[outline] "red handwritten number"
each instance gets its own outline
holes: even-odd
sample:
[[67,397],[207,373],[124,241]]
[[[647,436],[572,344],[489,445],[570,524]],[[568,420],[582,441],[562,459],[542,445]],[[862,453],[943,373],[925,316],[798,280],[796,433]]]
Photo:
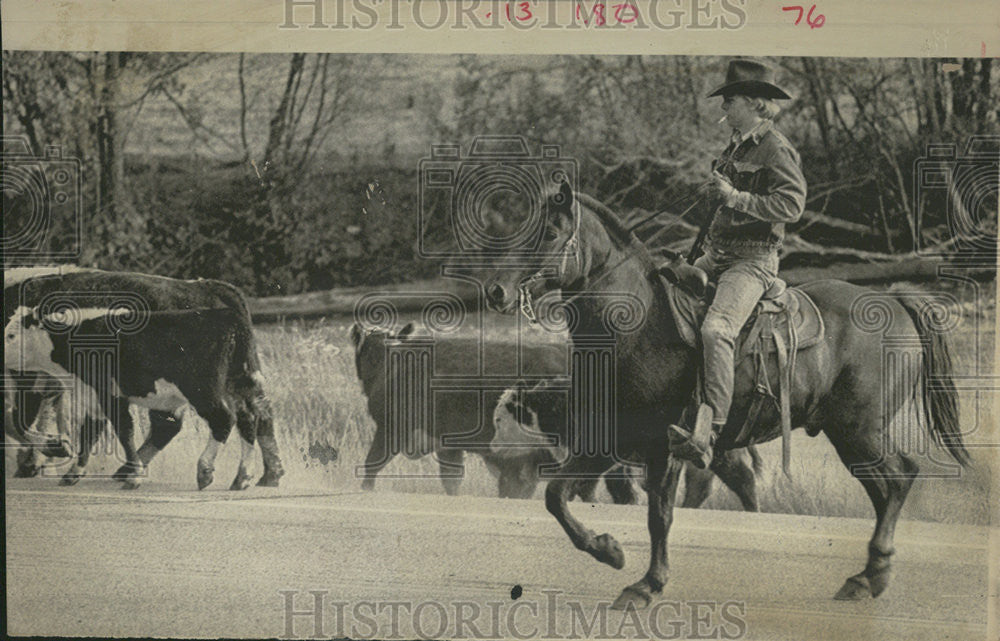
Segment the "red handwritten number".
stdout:
[[[817,9],[815,4],[809,8],[808,14],[806,14],[806,23],[809,25],[810,29],[821,28],[825,23],[825,16],[822,14],[817,14],[815,18],[813,18],[813,12]],[[798,11],[798,15],[794,23],[795,25],[799,25],[804,13],[804,8],[801,6],[788,6],[782,7],[782,11]]]
[[803,8],[799,6],[788,6],[786,7],[782,7],[782,11],[793,11],[798,10],[799,14],[795,21],[794,25],[798,25],[802,17],[803,13]]
[[[626,3],[615,4],[615,18],[618,23],[627,24],[636,22],[638,15],[638,9],[635,5]],[[627,10],[629,13],[623,18],[623,12]]]
[[810,27],[810,29],[818,28],[822,27],[825,22],[825,16],[819,13],[815,19],[812,18],[813,12],[816,8],[816,5],[812,5],[806,17],[806,20]]
[[513,19],[520,21],[525,21],[529,20],[533,17],[530,2],[521,2],[516,5],[518,10],[522,13],[517,14],[512,18],[510,2],[505,5],[506,16],[509,21]]

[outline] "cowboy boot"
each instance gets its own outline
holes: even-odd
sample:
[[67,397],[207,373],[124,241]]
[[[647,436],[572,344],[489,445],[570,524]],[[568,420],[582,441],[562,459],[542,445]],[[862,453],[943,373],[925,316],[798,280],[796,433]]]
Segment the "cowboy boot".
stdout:
[[707,468],[713,457],[712,447],[718,435],[717,428],[712,424],[713,410],[706,404],[701,404],[698,409],[694,429],[689,430],[677,425],[669,425],[669,437],[670,453],[676,458],[689,461],[699,469]]

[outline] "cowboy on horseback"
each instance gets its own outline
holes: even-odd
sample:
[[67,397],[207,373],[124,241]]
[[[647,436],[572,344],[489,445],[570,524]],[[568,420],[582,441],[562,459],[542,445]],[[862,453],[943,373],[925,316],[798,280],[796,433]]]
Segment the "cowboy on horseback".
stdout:
[[776,281],[785,224],[797,221],[804,210],[806,191],[799,155],[787,138],[774,127],[772,120],[780,109],[775,101],[791,97],[774,82],[774,71],[756,60],[736,59],[730,61],[725,82],[707,97],[722,96],[723,118],[734,130],[730,143],[715,162],[707,200],[715,207],[706,236],[705,252],[694,264],[716,282],[716,293],[702,324],[703,372],[701,389],[696,389],[696,418],[686,411],[680,425],[670,425],[671,453],[676,457],[692,461],[697,467],[707,467],[712,458],[712,446],[727,421],[734,382],[734,352],[736,339],[761,298]]

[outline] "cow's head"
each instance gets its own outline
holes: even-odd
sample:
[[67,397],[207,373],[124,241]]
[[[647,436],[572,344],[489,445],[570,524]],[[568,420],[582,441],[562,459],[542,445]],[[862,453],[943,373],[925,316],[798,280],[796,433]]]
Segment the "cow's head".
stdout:
[[20,306],[15,311],[4,330],[4,368],[14,371],[41,371],[56,374],[60,373],[52,358],[54,347],[51,335],[40,318],[36,309]]
[[395,334],[379,329],[365,329],[356,322],[351,329],[351,339],[355,349],[355,357],[356,373],[367,396],[370,392],[372,387],[380,376],[384,376],[385,345],[387,340],[405,340],[414,332],[414,323],[409,323]]
[[531,389],[524,381],[518,381],[514,386],[506,390],[499,399],[493,415],[494,435],[490,443],[491,452],[495,455],[510,458],[523,456],[529,451],[548,450],[556,460],[561,458],[557,450],[560,446],[559,434],[565,432],[565,395],[562,391],[553,389],[543,382]]

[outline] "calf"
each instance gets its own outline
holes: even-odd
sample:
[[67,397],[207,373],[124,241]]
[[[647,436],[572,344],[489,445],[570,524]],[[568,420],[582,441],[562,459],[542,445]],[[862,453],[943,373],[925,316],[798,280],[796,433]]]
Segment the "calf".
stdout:
[[[497,402],[493,416],[494,434],[489,446],[494,456],[517,456],[520,451],[541,449],[549,453],[550,461],[564,461],[568,455],[568,431],[570,422],[567,390],[548,380],[531,386],[522,381],[505,391]],[[700,470],[689,464],[685,464],[685,497],[682,507],[698,507],[709,497],[714,476],[718,476],[738,497],[746,511],[759,511],[756,489],[756,473],[760,472],[761,462],[755,447],[751,447],[718,452],[709,470]],[[627,477],[635,475],[635,469],[628,466],[620,466],[612,469],[618,473],[620,484],[608,486],[610,493],[633,491]],[[592,492],[594,481],[580,480],[577,492]]]
[[[96,307],[108,306],[127,297],[141,301],[142,306],[152,312],[179,310],[229,309],[247,327],[251,326],[249,314],[243,294],[231,284],[213,280],[180,280],[138,273],[120,273],[90,270],[61,273],[35,269],[6,272],[4,296],[5,325],[9,324],[16,310],[22,307],[32,308],[43,303]],[[58,399],[60,395],[52,392],[51,377],[41,372],[14,372],[12,377],[19,402],[13,404],[5,393],[5,429],[21,440],[46,399]],[[268,405],[262,394],[254,403],[254,411],[258,416],[257,438],[263,455],[264,472],[257,485],[276,486],[283,473]],[[172,440],[183,426],[178,412],[149,408],[150,434],[136,453],[144,468]],[[83,406],[85,415],[73,417],[77,423],[82,423],[79,458],[62,480],[66,485],[77,482],[83,473],[94,441],[105,423],[105,415],[97,403],[76,402],[76,406]],[[20,455],[17,475],[26,476],[36,473],[37,467],[29,458]],[[135,471],[126,463],[115,474],[115,478],[125,478]],[[252,341],[249,346],[250,358],[256,363],[256,350]],[[69,429],[61,425],[60,433],[65,435]],[[47,390],[43,393],[38,392],[39,386]],[[132,445],[123,445],[127,452]]]

